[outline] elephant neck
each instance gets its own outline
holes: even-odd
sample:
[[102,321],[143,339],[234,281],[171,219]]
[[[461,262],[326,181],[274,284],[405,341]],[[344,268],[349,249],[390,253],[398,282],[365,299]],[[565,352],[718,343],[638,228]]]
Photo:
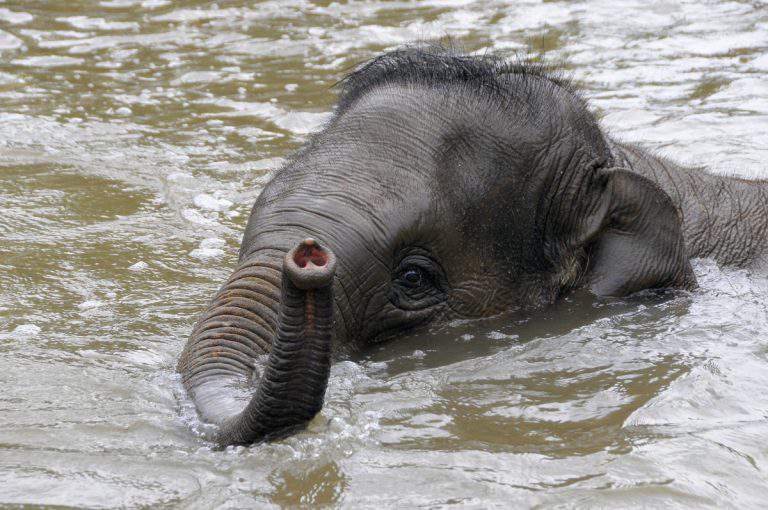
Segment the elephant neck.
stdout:
[[618,165],[641,175],[658,185],[671,199],[683,223],[682,227],[688,256],[713,258],[720,264],[747,267],[763,263],[768,264],[768,181],[740,179],[728,176],[712,174],[703,168],[695,168],[679,165],[661,157],[656,156],[637,146],[613,142],[613,148]]

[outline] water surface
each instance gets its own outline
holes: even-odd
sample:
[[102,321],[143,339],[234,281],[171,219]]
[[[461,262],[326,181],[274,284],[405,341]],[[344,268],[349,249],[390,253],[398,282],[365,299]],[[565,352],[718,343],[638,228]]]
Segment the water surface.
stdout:
[[248,210],[272,171],[326,119],[334,100],[332,86],[348,68],[382,51],[413,40],[452,36],[473,51],[527,52],[562,64],[577,80],[610,133],[684,162],[708,165],[713,171],[768,178],[768,6],[756,0],[724,2],[567,1],[283,2],[131,0],[69,1],[0,0],[0,504],[222,508],[333,505],[345,507],[504,507],[669,506],[756,507],[768,500],[768,283],[764,276],[695,261],[700,290],[666,299],[638,299],[594,305],[573,299],[530,321],[511,319],[456,325],[449,333],[419,335],[334,366],[325,410],[306,432],[274,444],[216,451],[201,437],[201,425],[183,392],[173,366],[196,317],[233,266]]

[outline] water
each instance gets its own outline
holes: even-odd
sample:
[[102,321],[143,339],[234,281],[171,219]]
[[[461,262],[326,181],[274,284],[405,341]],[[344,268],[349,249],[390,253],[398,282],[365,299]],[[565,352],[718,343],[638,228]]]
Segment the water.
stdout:
[[685,162],[706,164],[716,171],[751,176],[768,176],[768,5],[756,0],[713,3],[619,0],[588,2],[514,2],[433,0],[426,2],[220,2],[151,0],[57,1],[0,0],[0,504],[211,508],[336,505],[352,508],[436,506],[502,507],[671,506],[755,507],[768,500],[768,322],[766,277],[695,261],[701,290],[664,299],[589,304],[573,299],[525,323],[513,319],[456,325],[449,334],[412,337],[334,366],[325,410],[306,432],[274,444],[216,451],[200,436],[201,426],[181,388],[173,366],[196,317],[233,266],[248,210],[270,172],[325,119],[335,99],[331,87],[351,65],[412,39],[452,36],[471,50],[526,51],[563,64],[581,84],[609,132]]

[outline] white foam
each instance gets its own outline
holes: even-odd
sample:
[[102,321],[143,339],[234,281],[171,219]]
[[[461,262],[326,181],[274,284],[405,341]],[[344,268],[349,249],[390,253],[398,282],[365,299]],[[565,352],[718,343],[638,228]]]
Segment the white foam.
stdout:
[[177,79],[172,81],[172,85],[204,83],[210,83],[219,82],[222,77],[221,73],[213,71],[193,71],[184,74]]
[[0,50],[11,50],[19,48],[23,46],[23,41],[17,37],[7,32],[0,30]]
[[95,29],[98,30],[136,30],[139,28],[139,24],[135,22],[112,22],[108,21],[103,18],[90,18],[86,16],[74,16],[70,17],[61,17],[56,19],[56,20],[70,25],[76,28],[87,30]]
[[193,223],[201,225],[210,226],[214,226],[217,224],[213,220],[209,219],[204,216],[198,211],[193,209],[189,208],[182,210],[181,214],[184,219]]
[[279,127],[296,134],[307,134],[318,130],[328,119],[331,115],[325,112],[321,113],[309,112],[287,112],[272,118],[273,122]]
[[34,18],[34,16],[28,13],[24,12],[11,11],[10,9],[4,8],[0,8],[0,20],[14,25],[19,24],[25,24],[31,22]]
[[227,199],[217,198],[208,194],[203,193],[194,197],[193,202],[196,206],[202,209],[212,211],[225,211],[232,207],[233,203]]
[[104,306],[105,304],[104,302],[97,300],[88,300],[78,305],[78,308],[82,310],[87,310],[96,308]]
[[190,182],[194,180],[194,176],[188,173],[184,172],[173,172],[167,176],[167,180],[171,182],[184,181]]
[[128,267],[129,270],[138,272],[147,269],[149,266],[146,262],[142,261],[140,261]]
[[487,337],[492,340],[513,340],[519,338],[519,335],[514,335],[507,334],[497,331],[492,331],[487,334]]
[[218,258],[224,255],[226,253],[222,250],[217,248],[209,248],[205,249],[201,248],[197,248],[199,249],[192,250],[189,254],[190,257],[196,258],[201,260],[205,260],[209,259]]
[[140,5],[145,8],[153,9],[171,4],[170,0],[143,0]]
[[223,248],[226,244],[224,240],[220,238],[207,238],[202,240],[200,244],[200,249],[208,249]]
[[53,67],[62,67],[82,64],[85,60],[79,58],[64,56],[43,55],[39,56],[33,56],[14,60],[12,64],[28,67],[50,68]]
[[12,335],[18,337],[32,337],[36,336],[41,332],[41,328],[35,325],[31,324],[23,324],[18,326],[13,330]]

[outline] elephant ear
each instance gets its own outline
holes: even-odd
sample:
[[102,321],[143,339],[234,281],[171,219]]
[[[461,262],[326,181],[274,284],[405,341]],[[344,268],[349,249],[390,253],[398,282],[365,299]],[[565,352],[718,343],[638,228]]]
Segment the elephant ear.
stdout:
[[588,258],[586,278],[586,285],[596,294],[602,296],[625,296],[645,289],[662,288],[695,288],[696,280],[688,259],[682,232],[682,221],[671,199],[658,185],[636,173],[621,168],[600,169],[601,190],[591,196],[597,201],[591,208],[594,213],[587,219],[582,238]]

